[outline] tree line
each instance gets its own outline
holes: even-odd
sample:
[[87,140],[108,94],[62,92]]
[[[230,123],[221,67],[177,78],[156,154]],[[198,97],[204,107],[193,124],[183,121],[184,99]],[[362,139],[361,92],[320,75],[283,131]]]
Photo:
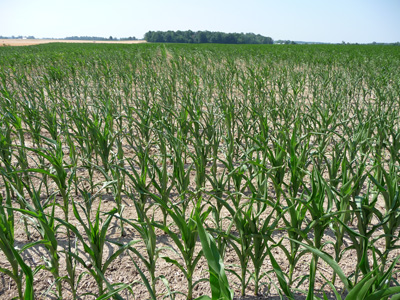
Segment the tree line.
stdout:
[[144,35],[144,39],[148,42],[182,43],[210,43],[233,44],[273,44],[273,39],[270,37],[266,37],[259,34],[249,33],[225,33],[221,32],[201,31],[194,32],[190,30],[185,31],[149,31]]
[[31,39],[35,39],[35,37],[33,36],[13,36],[15,35],[11,36],[1,36],[0,34],[0,39],[24,39],[22,38]]

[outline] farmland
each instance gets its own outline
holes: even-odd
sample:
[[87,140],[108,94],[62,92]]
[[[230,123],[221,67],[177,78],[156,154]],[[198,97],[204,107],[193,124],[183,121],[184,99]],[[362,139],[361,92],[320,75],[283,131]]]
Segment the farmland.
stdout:
[[201,45],[141,44],[135,45],[55,44],[24,47],[0,47],[0,299],[43,299],[193,299],[207,295],[213,299],[279,299],[384,299],[400,293],[400,234],[400,48],[395,46],[328,45]]
[[125,40],[121,41],[101,40],[75,40],[61,39],[57,40],[53,39],[13,39],[7,38],[9,39],[0,39],[0,46],[29,46],[42,44],[55,43],[89,43],[112,44],[133,44],[145,42],[146,41],[138,40]]

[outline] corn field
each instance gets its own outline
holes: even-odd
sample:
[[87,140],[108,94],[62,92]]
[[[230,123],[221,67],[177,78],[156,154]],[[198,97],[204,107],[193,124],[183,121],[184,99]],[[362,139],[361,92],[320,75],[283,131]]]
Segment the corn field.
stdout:
[[185,45],[142,44],[138,45],[49,44],[26,47],[0,47],[0,299],[202,299],[400,299],[400,48],[395,46],[337,45]]

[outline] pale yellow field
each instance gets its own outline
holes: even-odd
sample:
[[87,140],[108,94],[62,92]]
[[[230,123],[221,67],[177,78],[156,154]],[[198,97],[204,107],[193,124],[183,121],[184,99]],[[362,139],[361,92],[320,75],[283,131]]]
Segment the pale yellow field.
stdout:
[[0,46],[25,46],[41,44],[50,43],[95,43],[118,44],[129,44],[144,43],[147,41],[141,40],[137,40],[115,41],[104,41],[82,40],[72,40],[52,39],[0,39]]

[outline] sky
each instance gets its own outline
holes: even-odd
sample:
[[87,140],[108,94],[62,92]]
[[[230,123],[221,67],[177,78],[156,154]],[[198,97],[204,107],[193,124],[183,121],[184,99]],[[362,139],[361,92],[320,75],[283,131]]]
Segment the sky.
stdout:
[[147,31],[186,30],[205,30],[212,31],[253,33],[271,37],[275,40],[284,40],[339,43],[343,42],[358,43],[383,42],[400,42],[400,0],[245,0],[204,0],[200,1],[182,0],[72,0],[0,0],[0,36],[34,36],[38,38],[63,38],[69,36],[127,37],[134,36],[141,39]]

